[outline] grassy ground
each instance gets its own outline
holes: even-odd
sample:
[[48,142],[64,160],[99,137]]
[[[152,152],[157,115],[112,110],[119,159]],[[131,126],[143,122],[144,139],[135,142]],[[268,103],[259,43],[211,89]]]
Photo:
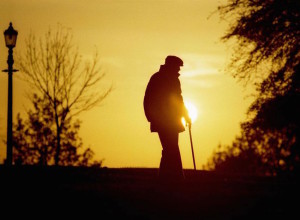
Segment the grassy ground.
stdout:
[[63,217],[69,219],[80,216],[85,219],[198,219],[285,219],[298,214],[299,195],[299,180],[295,177],[264,177],[222,174],[204,171],[185,170],[186,180],[180,184],[160,184],[156,178],[158,169],[140,169],[130,168],[126,169],[57,167],[0,167],[0,181],[1,213],[5,213],[10,209],[9,214],[14,216],[44,219],[48,217]]

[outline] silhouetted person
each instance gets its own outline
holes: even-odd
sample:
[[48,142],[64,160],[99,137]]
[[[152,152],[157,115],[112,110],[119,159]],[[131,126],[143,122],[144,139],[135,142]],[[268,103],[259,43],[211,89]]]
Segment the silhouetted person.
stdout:
[[179,75],[180,67],[183,66],[183,61],[179,58],[175,56],[168,56],[165,60],[165,64],[160,66],[159,72],[153,74],[147,86],[144,99],[144,108],[147,119],[150,123],[151,132],[158,132],[159,137],[162,147],[162,154],[159,172],[159,179],[164,180],[182,180],[184,177],[178,141],[179,133],[185,130],[180,118],[184,117],[187,123],[192,123],[189,117],[183,101],[180,81],[179,80]]

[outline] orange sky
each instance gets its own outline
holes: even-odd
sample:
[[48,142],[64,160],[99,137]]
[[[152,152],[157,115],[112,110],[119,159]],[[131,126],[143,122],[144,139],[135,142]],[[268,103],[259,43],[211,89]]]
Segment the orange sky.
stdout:
[[[14,51],[20,53],[24,50],[25,40],[31,30],[39,38],[51,27],[55,29],[58,23],[70,28],[74,36],[74,42],[78,47],[84,59],[90,59],[96,47],[100,55],[101,66],[107,74],[103,82],[104,87],[112,83],[115,89],[105,101],[98,107],[81,115],[82,125],[80,133],[86,147],[91,147],[96,154],[94,159],[104,159],[104,166],[113,167],[158,167],[161,154],[161,146],[156,133],[150,133],[149,126],[143,111],[143,98],[145,89],[150,76],[157,71],[167,55],[176,55],[182,58],[184,62],[184,66],[181,71],[181,80],[184,99],[189,100],[198,108],[199,116],[192,129],[196,161],[198,169],[205,163],[219,143],[229,144],[239,132],[239,123],[246,118],[246,110],[251,100],[245,98],[247,94],[245,89],[223,70],[230,57],[230,44],[224,44],[219,40],[226,29],[226,24],[220,21],[217,14],[209,18],[209,16],[223,0],[204,0],[200,1],[176,0],[168,1],[156,0],[116,0],[112,1],[96,0],[1,0],[0,5],[1,22],[0,30],[6,30],[11,20],[14,27],[19,33],[17,46]],[[14,89],[13,111],[15,116],[18,112],[23,112],[31,106],[23,94],[29,88],[16,76],[23,73],[18,72],[13,77]],[[6,73],[0,73],[0,139],[6,139],[7,90],[7,77]],[[193,168],[188,132],[180,133],[180,147],[184,168]],[[0,65],[2,69],[6,68],[7,51],[2,34],[0,38]],[[0,142],[0,162],[5,157],[6,145]]]

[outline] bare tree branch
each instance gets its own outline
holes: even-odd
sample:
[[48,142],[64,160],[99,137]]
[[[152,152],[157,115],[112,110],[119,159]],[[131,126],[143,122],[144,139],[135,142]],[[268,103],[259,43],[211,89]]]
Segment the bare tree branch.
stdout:
[[57,145],[56,166],[59,162],[60,146],[60,139],[61,129],[66,121],[75,116],[79,115],[81,112],[89,110],[104,100],[112,90],[112,87],[105,89],[101,88],[99,84],[103,79],[105,74],[101,72],[98,66],[98,53],[95,54],[92,62],[87,62],[82,68],[82,59],[72,42],[72,36],[68,29],[59,26],[55,32],[50,29],[45,35],[44,39],[40,39],[38,43],[34,35],[31,33],[26,41],[26,53],[19,57],[19,68],[23,74],[25,80],[43,97],[47,98],[53,109],[57,130]]

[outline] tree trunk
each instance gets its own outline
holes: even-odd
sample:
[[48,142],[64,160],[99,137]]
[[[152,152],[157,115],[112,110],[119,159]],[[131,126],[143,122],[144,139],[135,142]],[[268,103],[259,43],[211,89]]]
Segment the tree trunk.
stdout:
[[55,165],[57,166],[59,165],[59,161],[60,151],[61,146],[60,139],[61,141],[60,134],[61,133],[60,130],[61,130],[59,126],[57,126],[57,138],[56,136],[57,141],[57,145],[55,157]]

